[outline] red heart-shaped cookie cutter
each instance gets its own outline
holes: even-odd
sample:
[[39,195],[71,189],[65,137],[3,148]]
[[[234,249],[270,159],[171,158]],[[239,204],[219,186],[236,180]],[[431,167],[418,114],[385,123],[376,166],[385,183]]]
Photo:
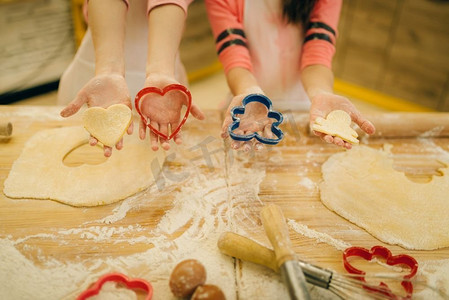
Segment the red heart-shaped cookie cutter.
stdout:
[[[147,87],[139,91],[135,98],[135,105],[136,109],[140,116],[144,124],[150,128],[150,130],[159,136],[167,140],[172,139],[180,130],[186,121],[191,109],[192,101],[192,97],[190,92],[185,86],[178,84],[170,84],[162,89],[155,87]],[[142,114],[139,103],[142,98],[146,95],[154,93],[159,95],[163,96],[167,93],[174,90],[183,92],[188,98],[187,109],[183,118],[176,129],[172,131],[170,135],[165,135],[155,128],[148,122],[146,117]]]
[[[386,295],[392,299],[411,299],[413,292],[413,285],[410,279],[417,273],[418,267],[417,261],[411,256],[403,254],[393,256],[390,250],[382,246],[373,246],[370,250],[360,247],[351,247],[346,249],[343,254],[343,260],[345,269],[351,274],[364,275],[367,273],[354,267],[348,260],[349,257],[360,257],[369,261],[376,257],[380,257],[385,259],[386,264],[391,266],[398,265],[404,265],[410,268],[409,273],[403,277],[401,284],[407,294],[404,298],[400,298],[394,294],[388,286],[388,285],[383,282],[379,284],[380,289],[371,288],[367,286],[364,286],[366,289]],[[364,276],[356,277],[356,278],[366,283]]]
[[104,283],[112,281],[124,284],[128,289],[139,289],[143,290],[147,292],[147,297],[146,295],[145,300],[151,300],[153,295],[153,290],[152,285],[148,282],[142,279],[130,279],[126,276],[120,273],[111,273],[104,275],[97,280],[94,285],[86,290],[78,296],[77,300],[84,300],[90,297],[97,295],[100,291]]

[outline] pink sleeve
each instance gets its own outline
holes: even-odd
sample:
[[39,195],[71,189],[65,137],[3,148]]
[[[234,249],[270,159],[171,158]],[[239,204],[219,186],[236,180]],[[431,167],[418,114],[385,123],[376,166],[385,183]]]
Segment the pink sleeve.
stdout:
[[[85,0],[83,6],[83,12],[84,18],[86,23],[88,23],[88,1],[90,0]],[[129,4],[128,0],[121,0],[126,3],[127,8],[129,8]]]
[[148,0],[147,5],[147,13],[148,13],[154,8],[157,6],[168,4],[172,4],[180,6],[184,11],[187,15],[187,9],[191,2],[193,2],[193,0]]
[[302,49],[301,70],[310,65],[320,64],[332,69],[332,59],[335,52],[335,47],[337,32],[337,28],[342,4],[342,0],[319,0],[316,4],[311,14],[308,28],[306,29],[304,45]]
[[252,71],[252,66],[246,38],[243,28],[243,9],[244,1],[240,0],[205,0],[206,7],[209,20],[215,40],[218,57],[224,68],[225,74],[231,69],[237,67],[241,67]]

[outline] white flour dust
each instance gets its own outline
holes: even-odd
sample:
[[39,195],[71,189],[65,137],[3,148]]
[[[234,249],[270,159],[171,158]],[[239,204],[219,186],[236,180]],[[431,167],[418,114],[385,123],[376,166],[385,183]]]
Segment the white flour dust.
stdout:
[[98,223],[111,224],[116,222],[125,218],[128,211],[133,207],[132,203],[136,201],[134,200],[139,198],[135,195],[133,196],[128,198],[121,202],[118,206],[113,209],[113,214],[107,216],[101,219],[86,222],[82,225],[84,225],[92,223]]
[[423,133],[418,136],[418,139],[423,138],[434,137],[438,137],[443,130],[444,130],[444,126],[442,124],[441,126],[437,126]]
[[60,111],[65,107],[53,107],[55,106],[47,107],[44,111],[41,106],[22,106],[21,109],[13,112],[2,112],[0,115],[1,118],[25,118],[35,120],[42,120],[46,121],[51,120],[58,120],[60,121],[65,119],[60,116]]
[[[65,264],[55,260],[49,259],[46,263],[46,268],[41,268],[36,266],[14,247],[14,243],[7,239],[0,239],[0,285],[1,283],[0,293],[1,299],[63,299],[69,291],[74,290],[69,284],[80,283],[88,279],[89,271],[82,263],[75,263]],[[96,264],[93,268],[98,268]]]
[[300,234],[310,238],[314,239],[319,242],[328,244],[334,247],[338,250],[342,251],[351,246],[351,244],[335,238],[327,234],[316,231],[307,227],[306,225],[298,223],[294,220],[288,219],[287,223],[294,231]]
[[[229,299],[233,298],[234,291],[233,266],[229,258],[219,255],[216,245],[218,234],[224,230],[226,226],[220,215],[214,213],[220,205],[225,205],[227,198],[225,181],[221,178],[205,180],[205,178],[192,177],[189,185],[176,194],[173,209],[167,212],[153,232],[146,232],[140,226],[116,227],[89,226],[91,227],[60,230],[54,234],[40,236],[56,240],[63,236],[76,235],[94,242],[104,241],[133,243],[137,241],[155,245],[145,252],[126,256],[88,260],[83,263],[64,263],[52,259],[45,268],[37,267],[14,247],[15,242],[3,238],[0,263],[2,267],[0,282],[8,282],[8,288],[0,290],[0,299],[23,299],[30,298],[32,294],[35,299],[70,299],[101,275],[114,270],[122,272],[130,276],[146,278],[152,283],[155,289],[154,299],[167,299],[171,297],[166,278],[176,263],[185,258],[196,258],[204,264],[208,272],[208,282],[218,285],[227,291]],[[191,225],[176,239],[171,238],[172,233],[184,226],[188,221]],[[139,234],[134,238],[121,240],[119,236],[130,231]],[[23,243],[27,240],[22,238],[19,242]]]
[[422,299],[438,299],[435,294],[433,290],[439,291],[445,295],[440,294],[441,299],[449,299],[449,259],[444,260],[438,260],[422,262],[419,262],[419,274],[424,276],[427,285],[434,288],[434,290],[429,289],[425,289],[419,292],[414,295]]
[[273,271],[265,267],[250,263],[243,262],[239,265],[237,265],[237,269],[244,268],[246,272],[237,272],[238,283],[239,287],[239,299],[289,299],[288,293],[284,286],[281,276],[273,276]]
[[[150,230],[138,224],[126,226],[113,226],[109,225],[125,218],[129,211],[139,206],[135,197],[127,199],[113,209],[110,216],[87,222],[76,228],[62,228],[48,232],[44,232],[16,240],[11,236],[0,240],[0,299],[73,299],[99,277],[109,272],[121,272],[132,278],[143,278],[150,282],[154,289],[153,299],[175,299],[168,288],[168,276],[176,264],[183,259],[192,258],[198,259],[207,269],[207,283],[214,284],[222,288],[228,300],[236,299],[237,295],[235,277],[241,270],[235,270],[233,259],[220,253],[216,244],[221,232],[237,229],[241,232],[250,231],[252,226],[261,225],[248,223],[252,212],[247,210],[255,205],[263,205],[258,197],[259,186],[265,175],[265,168],[247,168],[243,166],[244,161],[235,160],[228,172],[233,174],[229,182],[221,172],[206,175],[196,173],[191,176],[178,188],[173,190],[174,196],[173,207],[164,214],[155,228]],[[145,251],[124,256],[88,258],[82,262],[64,261],[48,258],[38,260],[44,265],[37,266],[14,246],[20,243],[24,252],[29,248],[26,242],[32,239],[37,239],[61,242],[72,236],[93,244],[107,242],[113,245],[119,243],[146,243],[153,247]],[[250,293],[254,288],[251,282],[256,281],[276,295],[279,291],[279,276],[269,270],[263,278],[256,279],[246,274],[241,283],[239,293]],[[136,294],[113,290],[106,290],[98,299],[118,294],[120,299],[134,299]],[[89,226],[90,223],[109,224]],[[151,200],[139,198],[149,204]],[[100,254],[102,245],[98,244]]]
[[307,177],[303,177],[298,183],[299,185],[304,187],[310,190],[312,190],[316,189],[317,185],[309,178]]

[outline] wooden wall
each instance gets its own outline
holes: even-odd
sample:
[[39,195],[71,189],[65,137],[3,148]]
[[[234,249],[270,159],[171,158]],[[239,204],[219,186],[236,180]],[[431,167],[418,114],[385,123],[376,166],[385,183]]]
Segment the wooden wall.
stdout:
[[[349,82],[437,110],[449,111],[449,1],[413,0],[344,0],[339,27],[339,35],[336,55],[334,59],[334,70],[336,77]],[[187,27],[181,47],[181,55],[188,71],[198,70],[216,61],[214,43],[208,23],[203,0],[196,0],[190,5]]]
[[334,61],[334,71],[338,78],[437,110],[449,111],[449,1],[413,0],[345,0],[343,6],[339,28],[339,38],[337,44],[337,51]]

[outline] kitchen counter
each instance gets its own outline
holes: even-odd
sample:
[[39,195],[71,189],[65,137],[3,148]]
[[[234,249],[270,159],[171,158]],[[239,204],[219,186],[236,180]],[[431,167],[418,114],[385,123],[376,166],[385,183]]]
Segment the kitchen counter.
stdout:
[[[295,250],[302,260],[343,273],[342,250],[351,245],[369,248],[375,245],[386,245],[394,254],[405,253],[414,256],[421,265],[449,264],[449,248],[431,251],[413,251],[382,243],[364,230],[327,209],[320,201],[318,185],[321,180],[321,166],[332,154],[345,150],[324,143],[306,132],[308,114],[286,112],[282,128],[287,134],[280,144],[255,154],[247,154],[230,151],[228,145],[219,138],[222,117],[219,111],[209,110],[205,121],[201,122],[190,118],[183,129],[183,144],[168,152],[166,161],[156,183],[147,190],[111,205],[88,208],[77,208],[49,200],[11,199],[0,193],[0,244],[9,255],[7,265],[1,255],[0,280],[12,279],[13,283],[7,283],[9,295],[25,295],[18,289],[27,289],[40,300],[39,291],[56,298],[72,299],[105,272],[118,271],[133,277],[142,277],[151,282],[155,290],[154,299],[169,299],[168,278],[173,267],[184,258],[196,258],[204,264],[208,273],[207,283],[216,284],[224,290],[228,299],[283,299],[286,293],[279,276],[267,268],[246,262],[236,261],[219,253],[215,243],[223,231],[234,231],[251,238],[266,246],[270,244],[264,233],[259,214],[264,204],[274,203],[280,206],[289,222],[290,234]],[[59,118],[60,107],[0,106],[0,120],[12,122],[14,128],[12,138],[0,140],[0,182],[2,187],[13,163],[19,156],[27,139],[40,130],[65,126],[81,126],[80,114],[68,119]],[[414,180],[425,183],[441,166],[435,149],[448,156],[449,141],[447,137],[427,138],[423,135],[419,138],[372,138],[362,137],[360,141],[378,149],[386,143],[392,144],[396,168],[404,172]],[[74,168],[81,163],[96,163],[104,161],[101,149],[87,147],[74,154],[70,163]],[[312,289],[313,295],[324,295],[316,289]],[[39,284],[45,285],[46,289],[38,289]],[[423,274],[418,273],[418,279],[424,279]],[[135,122],[135,135],[139,125]],[[115,149],[113,155],[119,155]]]

